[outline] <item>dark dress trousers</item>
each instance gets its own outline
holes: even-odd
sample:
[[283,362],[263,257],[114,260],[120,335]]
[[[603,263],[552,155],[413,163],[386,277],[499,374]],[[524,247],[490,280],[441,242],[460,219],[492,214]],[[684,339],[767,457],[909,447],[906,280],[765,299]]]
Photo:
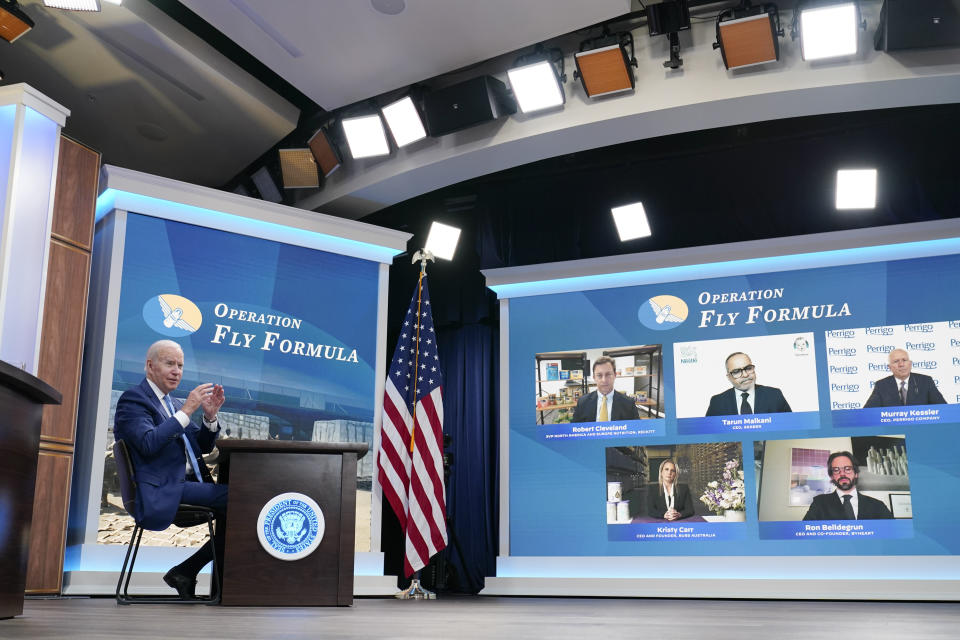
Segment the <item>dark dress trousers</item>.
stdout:
[[[114,435],[117,440],[123,439],[126,443],[134,466],[138,492],[134,515],[144,528],[152,530],[164,530],[172,523],[184,490],[186,463],[186,455],[181,433],[185,432],[197,457],[197,465],[204,477],[204,482],[210,482],[209,472],[200,455],[212,452],[219,430],[213,432],[192,422],[184,429],[175,417],[167,417],[159,399],[145,378],[139,385],[124,392],[118,400],[115,417]],[[182,403],[172,398],[175,410],[179,410]]]
[[[815,496],[803,520],[848,520],[844,511],[843,504],[835,492]],[[882,501],[869,497],[858,491],[858,520],[877,519],[889,519],[893,517],[890,511]]]
[[[614,391],[612,407],[608,407],[609,421],[639,419],[639,412],[633,400],[620,392]],[[596,422],[598,393],[594,391],[580,398],[574,411],[573,422]]]
[[[753,413],[780,413],[791,412],[791,408],[779,388],[760,385],[755,385],[755,395],[753,399],[754,406],[752,407]],[[706,416],[715,416],[738,415],[741,401],[741,391],[732,387],[726,391],[711,397]]]
[[[681,518],[686,518],[694,515],[694,506],[692,496],[690,491],[688,485],[676,483],[674,487],[674,509],[679,512]],[[666,497],[660,493],[660,485],[653,485],[648,488],[647,497],[648,517],[663,519],[667,510]]]
[[[907,387],[906,405],[947,404],[931,377],[923,374],[911,373]],[[875,383],[871,394],[865,404],[863,408],[880,407],[903,406],[899,390],[899,382],[891,375],[880,380]]]

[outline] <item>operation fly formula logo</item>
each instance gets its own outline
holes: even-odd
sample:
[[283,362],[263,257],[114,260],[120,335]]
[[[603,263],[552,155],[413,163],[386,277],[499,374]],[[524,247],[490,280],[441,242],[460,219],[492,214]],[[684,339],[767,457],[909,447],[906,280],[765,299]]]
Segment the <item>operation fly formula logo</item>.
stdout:
[[259,514],[257,528],[258,537],[262,546],[267,553],[276,558],[287,561],[298,560],[311,554],[319,545],[325,531],[325,521],[321,510],[315,501],[302,493],[288,492],[276,496],[266,503]]
[[642,304],[638,311],[638,320],[648,328],[659,331],[672,329],[676,328],[687,319],[689,311],[686,302],[680,298],[670,295],[659,295],[651,298]]
[[142,309],[142,316],[147,325],[156,332],[169,337],[184,337],[197,331],[202,324],[203,319],[202,314],[196,304],[187,298],[174,294],[167,293],[158,295],[147,300]]

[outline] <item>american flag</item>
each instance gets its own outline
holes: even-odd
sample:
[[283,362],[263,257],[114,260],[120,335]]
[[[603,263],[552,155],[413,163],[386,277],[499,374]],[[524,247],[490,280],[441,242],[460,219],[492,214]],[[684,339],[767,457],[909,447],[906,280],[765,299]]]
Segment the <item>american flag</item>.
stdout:
[[405,573],[408,577],[425,566],[431,557],[447,545],[445,498],[442,457],[443,427],[442,379],[428,291],[426,273],[421,273],[418,288],[414,292],[389,369],[385,387],[380,451],[378,457],[378,475],[384,496],[392,507],[405,533]]

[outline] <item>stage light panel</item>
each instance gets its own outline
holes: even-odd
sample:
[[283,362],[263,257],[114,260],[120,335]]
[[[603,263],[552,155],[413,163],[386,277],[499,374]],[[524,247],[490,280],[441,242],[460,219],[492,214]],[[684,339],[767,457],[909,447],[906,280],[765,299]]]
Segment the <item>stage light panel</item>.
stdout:
[[575,61],[580,78],[588,97],[592,98],[634,90],[634,78],[628,66],[628,59],[621,45],[615,44],[594,49],[575,53]]
[[804,60],[810,61],[856,54],[858,50],[858,15],[856,2],[845,3],[801,9],[800,24],[801,53]]
[[621,242],[652,235],[648,220],[643,206],[641,202],[638,202],[613,208],[611,210]]
[[284,189],[299,188],[314,188],[319,187],[319,175],[317,165],[310,148],[298,148],[294,149],[282,149],[278,151]]
[[56,9],[80,11],[86,11],[97,12],[101,11],[100,0],[43,0],[43,4],[47,7]]
[[436,257],[448,260],[452,260],[454,254],[456,249],[461,231],[461,229],[448,225],[434,221],[431,226],[425,247],[426,250],[430,252]]
[[421,117],[411,97],[407,96],[384,107],[382,112],[395,142],[398,147],[402,147],[425,138],[427,134]]
[[325,178],[328,177],[341,166],[341,160],[333,143],[322,128],[317,130],[307,143],[312,153],[312,154]]
[[272,177],[266,167],[261,167],[251,175],[251,179],[258,191],[262,199],[268,201],[276,203],[281,203],[283,198]]
[[31,30],[35,25],[29,16],[20,8],[18,4],[8,4],[4,2],[0,2],[0,38],[12,43]]
[[343,128],[351,154],[354,159],[387,155],[389,154],[389,146],[382,120],[378,114],[342,119]]
[[768,12],[757,15],[721,21],[718,25],[719,44],[725,65],[727,69],[745,67],[777,61],[779,57],[779,48],[773,18]]
[[554,67],[552,63],[546,60],[509,69],[507,73],[514,95],[522,112],[527,113],[564,105],[565,97]]
[[877,175],[877,169],[865,169],[861,170],[838,170],[836,185],[836,206],[837,210],[856,209],[874,209],[876,205]]

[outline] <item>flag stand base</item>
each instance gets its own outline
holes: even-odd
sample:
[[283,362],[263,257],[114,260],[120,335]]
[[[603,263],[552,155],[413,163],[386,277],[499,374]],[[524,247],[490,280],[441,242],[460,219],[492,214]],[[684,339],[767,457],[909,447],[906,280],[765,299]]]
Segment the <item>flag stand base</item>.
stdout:
[[408,588],[394,595],[394,597],[398,599],[408,599],[421,600],[436,599],[436,593],[427,590],[422,587],[419,580],[414,578]]

